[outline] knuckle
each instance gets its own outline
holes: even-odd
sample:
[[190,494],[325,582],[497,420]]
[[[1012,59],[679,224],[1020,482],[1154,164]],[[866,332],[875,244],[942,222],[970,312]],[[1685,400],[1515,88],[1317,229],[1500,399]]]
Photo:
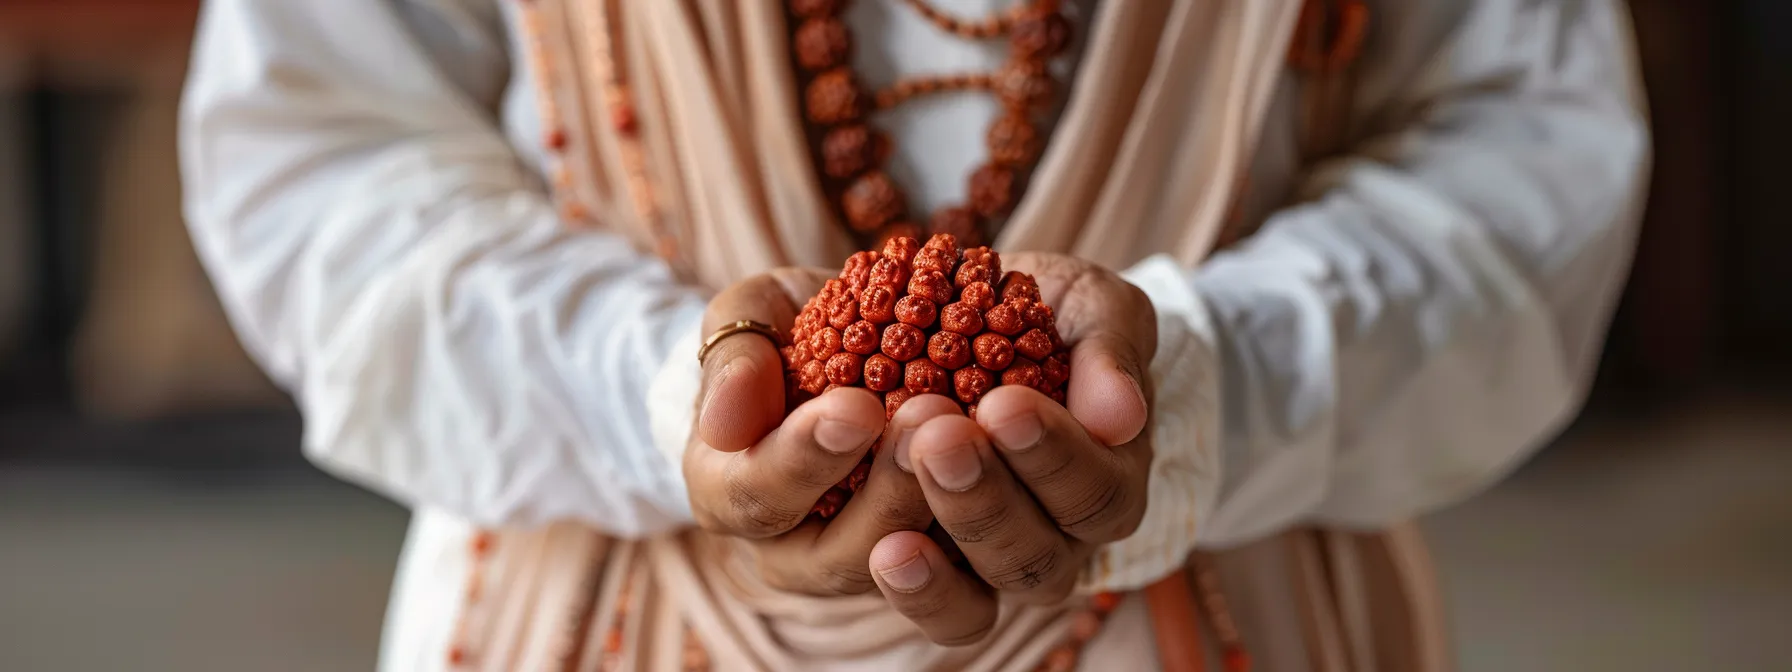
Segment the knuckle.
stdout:
[[817,586],[828,595],[856,595],[868,592],[876,588],[876,584],[868,570],[829,562],[820,564],[815,573]]
[[730,468],[723,485],[729,513],[727,523],[734,533],[749,536],[770,536],[786,531],[800,522],[805,513],[781,506],[763,496],[758,488],[740,474],[738,469]]
[[923,527],[932,521],[933,517],[932,511],[926,506],[925,499],[918,502],[907,502],[890,499],[880,499],[872,503],[874,517],[881,529],[889,530],[914,529]]
[[[1106,542],[1129,535],[1137,526],[1136,520],[1128,526],[1128,519],[1142,517],[1142,507],[1133,504],[1134,497],[1117,480],[1103,480],[1082,485],[1078,494],[1067,499],[1061,510],[1054,512],[1054,518],[1061,529],[1071,536],[1088,541]],[[1134,508],[1141,509],[1134,515]]]
[[983,507],[968,515],[952,519],[940,518],[941,526],[946,530],[953,540],[961,544],[973,544],[984,543],[996,538],[1006,530],[1011,528],[1012,514],[1007,506],[998,504]]
[[1044,547],[1003,555],[990,562],[987,572],[981,572],[986,581],[999,590],[1005,592],[1037,597],[1042,593],[1052,590],[1062,572],[1062,559],[1055,549]]

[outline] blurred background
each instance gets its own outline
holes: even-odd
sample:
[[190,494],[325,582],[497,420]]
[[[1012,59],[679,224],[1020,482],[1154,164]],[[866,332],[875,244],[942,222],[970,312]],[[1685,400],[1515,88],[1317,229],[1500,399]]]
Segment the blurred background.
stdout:
[[[407,518],[402,509],[318,473],[299,456],[300,422],[285,398],[265,381],[234,340],[183,233],[173,132],[195,0],[0,0],[0,670],[371,670],[387,589]],[[1650,209],[1631,279],[1587,414],[1515,476],[1486,495],[1430,518],[1466,670],[1792,670],[1792,309],[1792,229],[1783,177],[1792,145],[1792,2],[1633,0],[1653,109],[1658,156]]]

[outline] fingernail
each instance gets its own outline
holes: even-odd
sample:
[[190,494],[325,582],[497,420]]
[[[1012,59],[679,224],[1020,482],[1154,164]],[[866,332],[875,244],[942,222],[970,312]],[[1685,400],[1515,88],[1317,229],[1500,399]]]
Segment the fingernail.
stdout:
[[895,442],[894,459],[900,469],[910,474],[914,473],[910,455],[910,445],[914,430],[910,429],[898,430]]
[[735,376],[753,369],[756,365],[751,358],[742,356],[725,362],[718,370],[705,391],[698,417],[705,415],[715,396],[727,381]]
[[822,419],[817,424],[814,434],[816,441],[825,449],[836,454],[847,454],[855,452],[869,444],[880,432],[881,428],[868,428],[842,421],[830,419]]
[[1044,429],[1036,414],[1028,412],[1019,414],[1000,425],[988,429],[989,434],[1002,449],[1011,452],[1023,452],[1038,444],[1043,438]]
[[910,560],[891,568],[880,570],[879,574],[890,588],[899,592],[907,593],[916,591],[924,587],[931,580],[931,568],[921,554],[917,553]]
[[967,443],[946,450],[930,453],[923,458],[925,465],[936,483],[946,490],[954,492],[962,492],[976,485],[981,475],[981,463],[974,445]]

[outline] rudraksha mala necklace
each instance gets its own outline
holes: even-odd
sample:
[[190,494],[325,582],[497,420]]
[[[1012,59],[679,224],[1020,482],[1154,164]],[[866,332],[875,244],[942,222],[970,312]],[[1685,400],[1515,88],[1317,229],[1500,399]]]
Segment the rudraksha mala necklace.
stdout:
[[[1072,30],[1057,0],[1027,0],[1001,13],[974,22],[957,19],[920,0],[901,0],[943,30],[966,38],[979,39],[1007,36],[1010,47],[1009,60],[994,72],[903,78],[880,90],[867,90],[851,66],[852,33],[840,16],[848,0],[787,0],[797,25],[791,42],[796,63],[805,76],[802,107],[808,121],[819,133],[818,153],[821,171],[830,181],[840,213],[848,227],[871,243],[899,236],[925,239],[932,234],[950,234],[964,247],[980,246],[993,237],[993,225],[1014,210],[1028,173],[1044,149],[1044,133],[1039,129],[1040,117],[1050,109],[1059,87],[1048,69],[1049,60],[1065,51]],[[985,135],[989,159],[968,175],[965,204],[940,209],[929,218],[925,229],[910,220],[905,196],[882,166],[889,155],[887,138],[866,124],[869,112],[888,109],[912,98],[940,92],[973,90],[995,94],[1003,108]]]

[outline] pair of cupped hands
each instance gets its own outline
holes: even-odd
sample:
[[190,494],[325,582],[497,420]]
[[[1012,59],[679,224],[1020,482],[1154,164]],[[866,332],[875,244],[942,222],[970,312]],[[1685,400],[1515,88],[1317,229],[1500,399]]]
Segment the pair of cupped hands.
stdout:
[[[1033,274],[1071,352],[1066,406],[1023,386],[1000,386],[981,398],[974,421],[943,395],[916,395],[886,422],[885,407],[871,391],[845,387],[821,395],[786,414],[783,366],[771,340],[743,333],[721,340],[707,353],[694,431],[683,464],[696,521],[709,532],[740,539],[757,558],[760,574],[774,588],[813,595],[849,595],[877,590],[933,641],[946,645],[974,644],[994,629],[999,597],[1025,603],[1059,603],[1071,595],[1085,566],[1099,546],[1131,536],[1144,516],[1152,452],[1148,431],[1152,389],[1145,370],[1156,348],[1156,316],[1145,294],[1110,271],[1070,256],[1030,253],[1004,255],[1005,268]],[[834,274],[808,269],[781,269],[737,283],[711,301],[704,323],[706,334],[742,319],[789,328],[804,302]],[[825,522],[806,516],[817,500],[855,467],[881,436],[883,440],[867,481],[833,519]],[[924,533],[936,519],[968,561],[969,571],[951,563],[940,545]]]

